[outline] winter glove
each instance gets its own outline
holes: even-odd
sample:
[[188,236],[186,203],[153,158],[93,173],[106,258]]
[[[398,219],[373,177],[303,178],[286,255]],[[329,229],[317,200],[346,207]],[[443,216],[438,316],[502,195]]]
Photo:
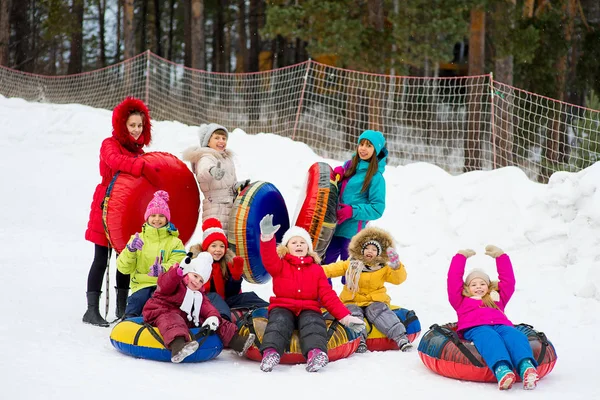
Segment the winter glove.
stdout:
[[465,249],[457,251],[457,254],[460,254],[468,258],[476,254],[476,253],[474,250],[470,249]]
[[160,187],[161,178],[160,177],[160,168],[156,167],[153,167],[146,163],[145,163],[143,168],[142,171],[142,175],[147,179],[150,184],[156,187]]
[[221,168],[221,162],[218,162],[217,165],[210,168],[209,172],[214,179],[218,181],[219,181],[224,177],[225,171],[225,170]]
[[229,266],[229,270],[231,274],[232,279],[236,280],[240,280],[242,276],[243,272],[244,260],[242,257],[236,256],[237,257],[233,257],[233,259]]
[[281,225],[273,226],[273,214],[267,214],[261,219],[260,224],[260,228],[262,239],[263,241],[267,241],[271,240],[275,233],[280,229]]
[[233,187],[233,190],[236,195],[237,195],[249,185],[250,181],[250,179],[246,179],[248,180],[240,181],[236,182]]
[[388,265],[391,269],[396,270],[400,267],[401,264],[398,253],[391,247],[389,247],[386,252],[389,260]]
[[353,316],[350,314],[339,320],[341,324],[358,333],[364,330],[365,328],[365,324],[363,319]]
[[486,250],[485,254],[491,257],[496,258],[504,254],[504,251],[496,246],[494,245],[489,245],[484,249]]
[[163,270],[162,266],[159,261],[159,257],[157,256],[154,264],[151,266],[149,271],[147,275],[151,277],[158,277],[162,271]]
[[136,233],[134,238],[131,242],[131,243],[126,245],[127,249],[131,252],[135,252],[138,250],[142,250],[142,248],[144,244],[143,240],[139,238],[139,233]]
[[336,182],[338,182],[343,178],[345,171],[343,167],[344,166],[339,166],[335,168],[334,167],[333,171],[335,178]]
[[344,204],[340,204],[338,209],[337,212],[337,225],[341,224],[345,221],[353,216],[353,209],[351,206]]
[[219,325],[219,319],[215,316],[210,316],[203,322],[202,327],[207,326],[209,327],[211,331],[216,331]]

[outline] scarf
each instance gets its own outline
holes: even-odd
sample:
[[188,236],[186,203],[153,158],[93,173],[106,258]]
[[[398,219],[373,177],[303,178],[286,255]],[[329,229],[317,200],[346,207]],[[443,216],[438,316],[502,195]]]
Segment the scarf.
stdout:
[[366,265],[360,260],[351,258],[349,264],[348,268],[345,275],[346,281],[346,286],[353,296],[350,298],[354,298],[359,288],[359,284],[360,276],[362,272],[371,272],[376,271],[384,267],[384,264],[379,264],[374,266],[370,266]]
[[186,293],[183,301],[180,307],[180,309],[186,313],[188,321],[193,321],[195,326],[199,326],[200,311],[203,297],[201,292],[197,291],[193,291],[186,287]]

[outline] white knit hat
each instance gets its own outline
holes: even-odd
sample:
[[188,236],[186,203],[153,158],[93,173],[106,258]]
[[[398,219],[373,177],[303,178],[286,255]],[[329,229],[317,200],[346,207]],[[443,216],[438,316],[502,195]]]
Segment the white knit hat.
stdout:
[[490,279],[489,275],[482,270],[478,268],[474,269],[469,273],[465,279],[465,283],[468,285],[473,279],[478,278],[479,278],[485,281],[487,285],[490,285]]
[[190,260],[188,256],[180,263],[180,267],[182,267],[184,276],[189,273],[192,272],[196,273],[202,277],[205,283],[209,281],[212,271],[213,258],[211,254],[207,252],[200,252],[196,258]]
[[281,243],[282,245],[286,246],[290,239],[294,237],[300,237],[304,239],[308,245],[308,252],[311,253],[313,252],[313,247],[312,240],[309,234],[306,230],[302,228],[297,226],[293,226],[287,230],[283,236]]
[[218,130],[221,130],[225,132],[226,137],[228,137],[229,132],[224,126],[214,123],[208,124],[203,124],[199,127],[199,131],[198,133],[200,145],[202,147],[208,147],[208,143],[213,133]]

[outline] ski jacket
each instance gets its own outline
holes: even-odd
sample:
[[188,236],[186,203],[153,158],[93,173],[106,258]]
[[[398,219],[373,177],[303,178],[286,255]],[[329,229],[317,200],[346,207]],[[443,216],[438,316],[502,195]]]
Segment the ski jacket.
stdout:
[[[164,270],[169,270],[173,265],[182,261],[186,257],[186,252],[183,244],[178,235],[178,231],[172,223],[158,229],[144,223],[139,237],[144,243],[142,250],[131,252],[126,246],[117,259],[117,268],[121,273],[130,275],[130,288],[132,294],[143,288],[157,285],[157,277],[147,276],[151,266],[155,263],[157,256]],[[128,243],[130,245],[136,235],[132,235]]]
[[[183,154],[183,159],[191,162],[193,171],[199,184],[202,193],[204,198],[202,202],[202,222],[209,218],[215,218],[220,221],[224,231],[228,233],[228,224],[229,216],[236,194],[232,188],[236,182],[236,175],[232,152],[227,149],[221,152],[208,147],[201,147],[198,146],[186,149]],[[216,180],[210,173],[210,169],[217,166],[220,162],[220,168],[224,169],[225,173],[222,179]]]
[[448,273],[447,282],[448,299],[453,308],[456,310],[458,318],[457,331],[460,332],[475,326],[486,325],[513,325],[511,321],[507,318],[504,312],[505,307],[515,291],[515,279],[511,262],[508,255],[504,254],[496,258],[496,263],[499,280],[498,285],[498,289],[500,300],[495,303],[499,309],[488,307],[479,299],[463,296],[464,283],[463,278],[467,258],[463,255],[457,253],[452,259]]
[[287,253],[285,246],[280,246],[280,252],[277,251],[275,237],[266,242],[260,241],[260,252],[263,265],[273,279],[273,288],[274,296],[270,298],[269,310],[278,307],[286,308],[296,315],[305,310],[310,310],[321,312],[322,305],[338,320],[350,314],[328,282],[322,267],[314,262],[312,256],[297,257]]
[[[386,185],[383,173],[385,169],[388,152],[384,147],[379,154],[378,170],[374,175],[367,190],[362,193],[362,188],[367,172],[369,164],[367,161],[360,160],[357,166],[355,174],[348,178],[342,178],[340,192],[340,204],[345,204],[351,206],[353,210],[353,216],[337,226],[334,235],[350,239],[364,228],[369,221],[379,219],[383,214],[385,209],[386,189]],[[349,160],[344,165],[345,170],[351,165]]]
[[[99,169],[101,177],[101,181],[95,189],[91,206],[87,228],[85,234],[85,239],[100,246],[109,247],[102,219],[103,203],[108,186],[116,173],[120,171],[137,177],[141,176],[144,164],[143,160],[137,157],[144,153],[142,147],[150,143],[151,139],[151,128],[149,112],[144,103],[136,99],[128,98],[114,108],[112,119],[112,137],[106,138],[102,143],[100,151]],[[125,124],[131,111],[140,111],[145,117],[144,127],[140,138],[136,141],[129,133]]]

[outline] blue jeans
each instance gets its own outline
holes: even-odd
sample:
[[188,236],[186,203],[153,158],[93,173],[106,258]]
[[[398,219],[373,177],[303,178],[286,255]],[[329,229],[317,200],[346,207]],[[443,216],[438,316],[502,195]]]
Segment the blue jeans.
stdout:
[[512,370],[517,369],[519,365],[523,360],[528,359],[537,367],[537,363],[533,355],[527,336],[512,326],[502,325],[482,325],[465,330],[462,334],[466,340],[472,341],[486,363],[493,372],[499,362],[505,362]]
[[[351,239],[346,238],[339,236],[333,236],[333,237],[327,249],[323,260],[321,265],[325,265],[333,263],[337,261],[339,256],[342,260],[347,260],[349,257],[348,247]],[[342,284],[345,284],[345,275],[342,279]],[[329,283],[331,284],[331,279],[329,279]]]
[[253,292],[247,292],[228,297],[225,301],[217,292],[208,292],[207,296],[211,303],[219,312],[222,318],[231,321],[231,309],[245,308],[266,307],[270,304],[263,300]]
[[146,303],[150,298],[158,286],[151,286],[139,290],[134,293],[128,297],[124,317],[127,318],[138,317],[142,316],[142,312],[143,308]]

